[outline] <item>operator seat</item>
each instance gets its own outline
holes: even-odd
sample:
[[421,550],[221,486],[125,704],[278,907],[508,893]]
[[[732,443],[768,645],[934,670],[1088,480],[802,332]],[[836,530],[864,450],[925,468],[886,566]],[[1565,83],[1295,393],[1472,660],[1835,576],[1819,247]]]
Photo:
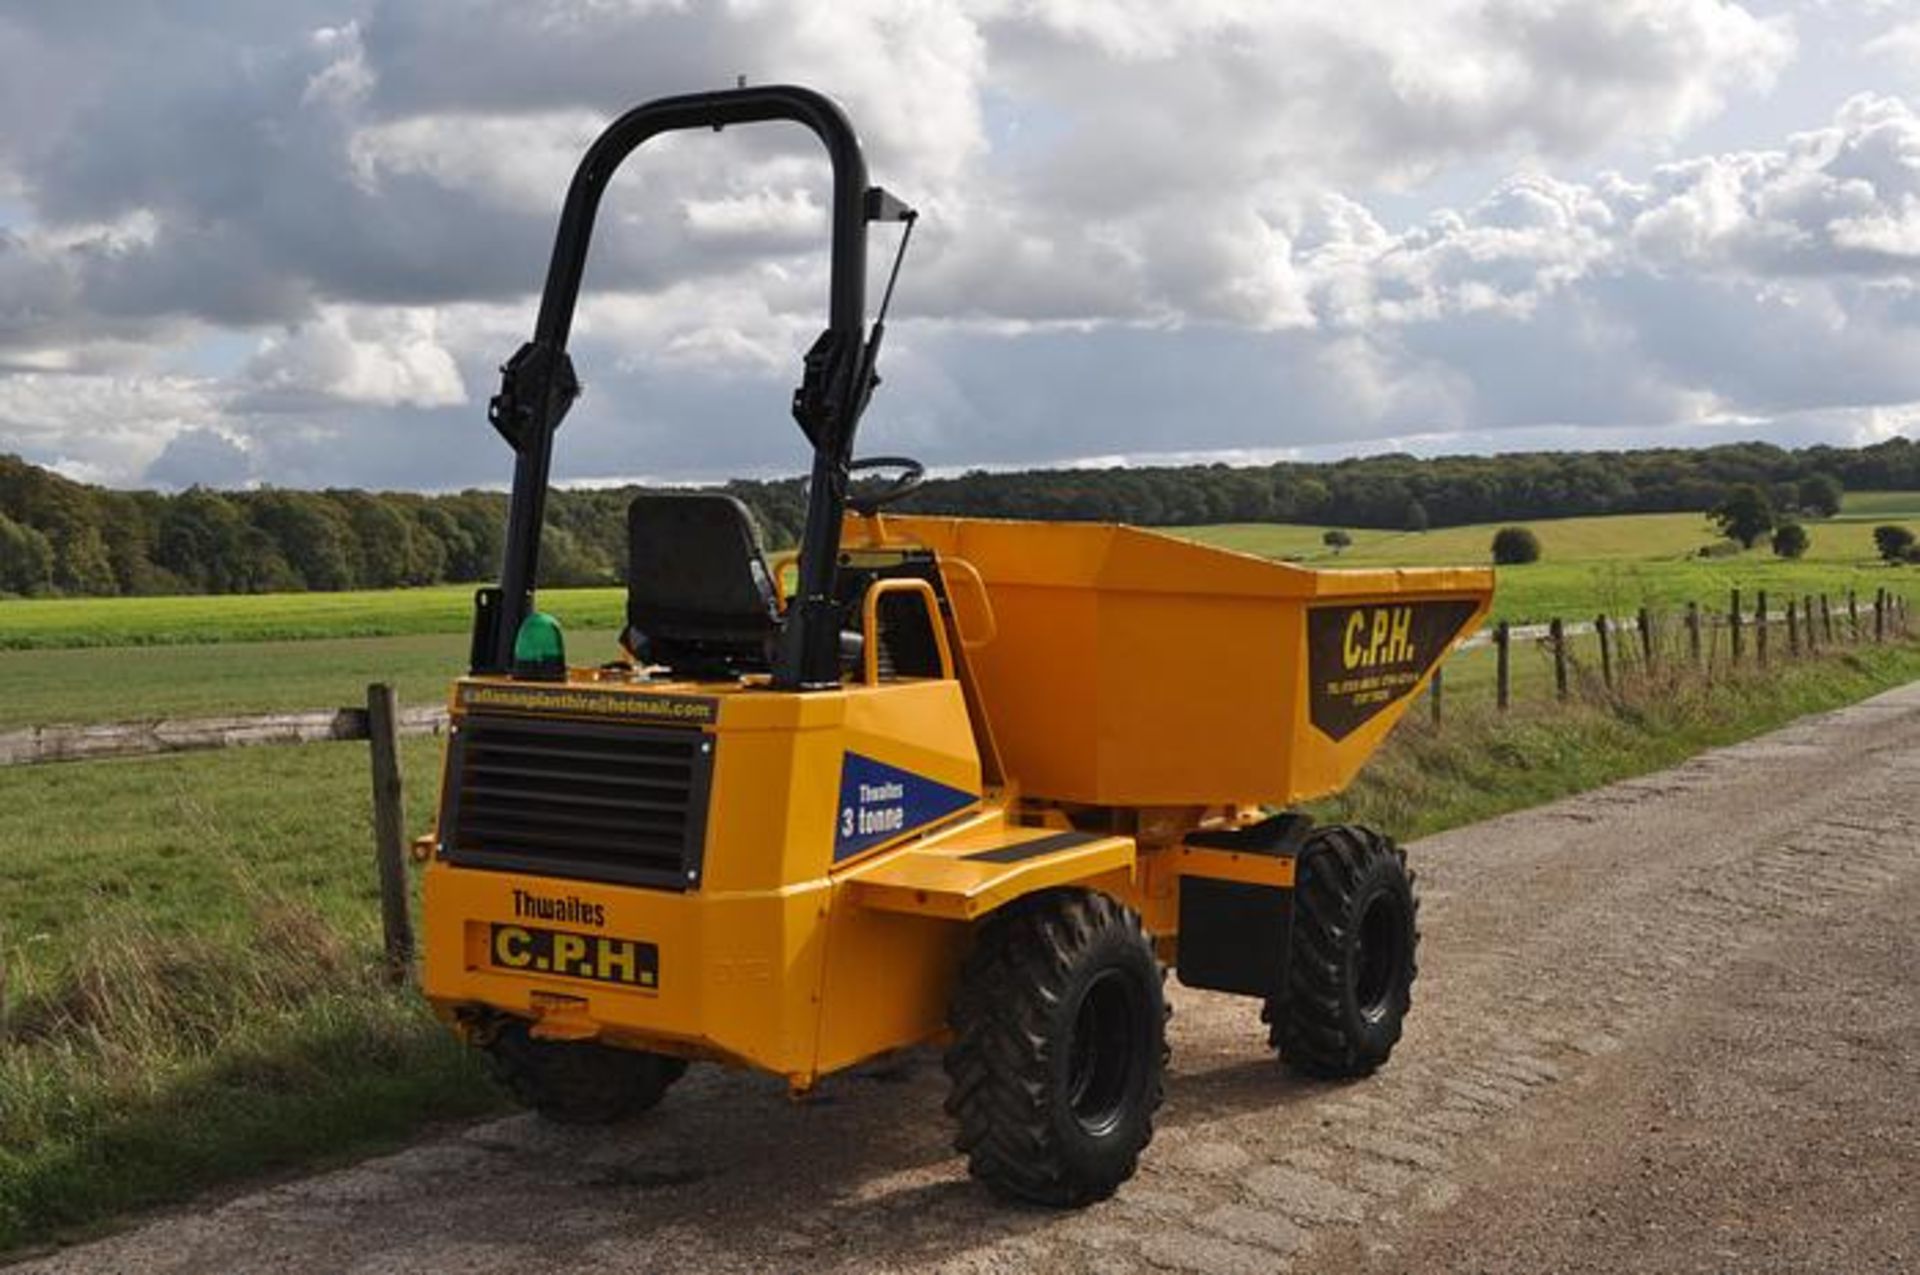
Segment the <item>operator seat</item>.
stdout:
[[633,500],[628,511],[629,553],[627,614],[629,646],[644,663],[664,664],[681,676],[730,677],[769,670],[781,618],[775,588],[751,514],[740,500],[718,492],[644,493]]

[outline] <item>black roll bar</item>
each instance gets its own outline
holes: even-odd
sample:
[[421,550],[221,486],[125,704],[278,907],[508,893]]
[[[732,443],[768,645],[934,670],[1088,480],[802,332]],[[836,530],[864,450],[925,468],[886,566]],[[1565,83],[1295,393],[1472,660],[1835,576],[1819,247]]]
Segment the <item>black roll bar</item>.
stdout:
[[532,339],[504,366],[501,392],[490,404],[489,419],[517,452],[501,582],[490,642],[476,642],[475,659],[490,650],[490,672],[510,669],[515,635],[532,605],[554,433],[579,389],[566,349],[596,215],[605,189],[622,162],[644,142],[664,132],[786,119],[807,126],[826,146],[833,168],[831,277],[828,326],[806,355],[802,384],[794,393],[793,411],[814,450],[807,518],[800,547],[800,579],[787,613],[774,666],[774,685],[791,690],[839,685],[839,617],[833,594],[851,454],[857,423],[877,380],[864,331],[867,221],[911,219],[912,211],[883,191],[868,188],[865,160],[852,126],[834,101],[808,88],[774,85],[665,97],[632,109],[607,127],[584,155],[566,195]]

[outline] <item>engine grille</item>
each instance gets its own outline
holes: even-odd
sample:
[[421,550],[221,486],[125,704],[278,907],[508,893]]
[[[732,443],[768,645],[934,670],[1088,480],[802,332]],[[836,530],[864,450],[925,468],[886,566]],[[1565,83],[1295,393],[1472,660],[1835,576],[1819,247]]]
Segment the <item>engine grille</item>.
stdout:
[[447,767],[453,786],[440,837],[444,857],[460,865],[686,890],[699,882],[715,740],[698,730],[470,715],[455,725]]

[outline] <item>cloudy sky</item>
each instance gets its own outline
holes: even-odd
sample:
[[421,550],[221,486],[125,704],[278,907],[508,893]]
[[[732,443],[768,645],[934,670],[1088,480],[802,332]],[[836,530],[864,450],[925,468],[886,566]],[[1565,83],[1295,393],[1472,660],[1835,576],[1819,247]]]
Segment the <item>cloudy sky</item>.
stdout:
[[[864,442],[947,466],[1633,445],[1736,440],[1868,442],[1920,426],[1920,0],[737,0],[274,0],[0,0],[0,449],[108,485],[348,484],[431,489],[504,482],[510,457],[483,421],[497,366],[526,336],[562,190],[582,146],[619,109],[657,95],[749,82],[806,82],[839,98],[864,136],[873,177],[922,209]],[[786,399],[825,308],[825,163],[796,128],[765,126],[669,139],[630,160],[604,210],[573,350],[587,392],[561,433],[555,474],[570,480],[790,473],[802,462]]]

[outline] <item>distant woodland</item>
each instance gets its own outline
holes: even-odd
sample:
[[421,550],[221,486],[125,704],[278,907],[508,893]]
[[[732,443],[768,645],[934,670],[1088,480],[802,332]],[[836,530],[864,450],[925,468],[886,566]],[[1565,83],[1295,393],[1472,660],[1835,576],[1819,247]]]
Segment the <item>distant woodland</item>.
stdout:
[[[1391,454],[1329,463],[975,472],[930,482],[900,507],[919,512],[1064,520],[1121,521],[1153,526],[1265,521],[1404,530],[1582,515],[1709,510],[1737,483],[1760,484],[1783,510],[1797,509],[1832,480],[1847,490],[1920,490],[1920,443],[1895,438],[1869,447],[1788,450],[1761,443],[1620,453],[1534,453],[1423,459]],[[177,494],[111,490],[77,483],[12,456],[0,456],[0,593],[18,596],[252,592],[376,588],[491,579],[498,570],[506,501],[497,491],[428,495],[398,492],[192,489]],[[605,583],[620,580],[625,568],[624,512],[636,488],[554,491],[543,548],[542,581],[548,585]],[[724,487],[755,511],[771,548],[792,544],[804,515],[804,486],[792,480],[731,482]]]

